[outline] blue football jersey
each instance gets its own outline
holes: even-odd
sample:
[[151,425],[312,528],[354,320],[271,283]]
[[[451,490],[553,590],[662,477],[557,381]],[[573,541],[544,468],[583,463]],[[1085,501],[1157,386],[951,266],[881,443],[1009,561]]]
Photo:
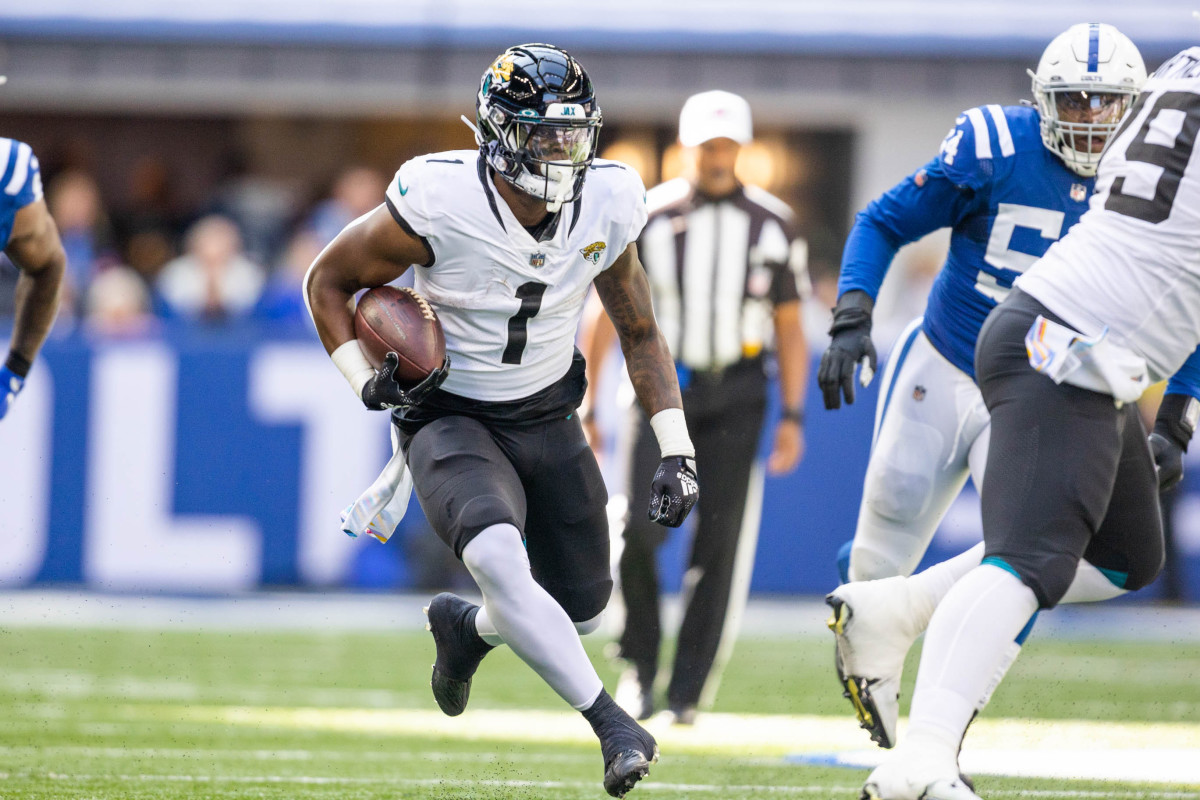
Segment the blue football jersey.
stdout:
[[974,350],[979,331],[988,313],[1007,295],[1015,278],[1044,254],[1085,212],[1095,179],[1077,176],[1041,143],[1039,113],[1031,107],[991,105],[965,110],[944,140],[938,156],[858,214],[843,255],[838,295],[857,288],[875,297],[898,248],[944,226],[952,229],[948,258],[932,286],[922,328],[933,346],[957,367],[974,378]]
[[10,139],[0,138],[0,250],[8,245],[16,214],[19,210],[41,198],[43,193],[38,161],[29,145]]

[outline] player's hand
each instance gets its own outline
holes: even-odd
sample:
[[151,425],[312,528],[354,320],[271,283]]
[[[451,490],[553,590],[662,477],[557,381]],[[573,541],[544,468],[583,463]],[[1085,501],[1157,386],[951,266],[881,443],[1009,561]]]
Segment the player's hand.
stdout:
[[448,375],[451,360],[447,356],[441,367],[435,370],[415,386],[405,389],[395,380],[394,375],[399,363],[399,356],[394,352],[389,352],[385,357],[384,366],[363,386],[362,399],[367,408],[377,410],[420,405],[435,390],[443,383]]
[[0,419],[4,418],[12,404],[24,385],[24,378],[19,376],[6,366],[0,366]]
[[782,420],[776,429],[773,449],[768,458],[767,466],[769,474],[777,476],[790,473],[797,467],[803,457],[804,446],[803,428],[797,420]]
[[839,409],[843,394],[847,404],[853,404],[855,397],[855,369],[861,362],[863,366],[860,382],[864,387],[869,384],[877,365],[877,355],[870,336],[873,301],[864,291],[847,291],[838,301],[830,331],[832,340],[821,361],[818,373],[818,380],[826,409]]
[[1183,479],[1183,455],[1186,451],[1200,419],[1200,402],[1186,394],[1170,392],[1164,395],[1157,412],[1155,422],[1149,441],[1158,477],[1159,493],[1170,490]]
[[691,458],[682,456],[669,456],[662,459],[652,482],[649,512],[649,519],[667,527],[679,527],[684,521],[697,500],[699,492],[695,461]]
[[1183,478],[1183,448],[1171,438],[1154,431],[1149,436],[1149,443],[1157,472],[1159,493],[1162,493],[1174,488]]

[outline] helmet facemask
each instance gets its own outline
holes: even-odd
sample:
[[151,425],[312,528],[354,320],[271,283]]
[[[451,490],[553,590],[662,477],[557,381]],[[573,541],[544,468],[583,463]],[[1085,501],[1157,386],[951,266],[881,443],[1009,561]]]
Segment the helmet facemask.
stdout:
[[1033,75],[1035,101],[1041,117],[1042,136],[1044,144],[1061,159],[1069,169],[1084,177],[1094,176],[1105,146],[1137,96],[1137,92],[1128,88],[1105,86],[1040,83],[1038,76]]
[[554,212],[578,198],[587,170],[595,157],[602,120],[598,108],[589,116],[582,105],[552,103],[543,116],[527,108],[515,114],[481,97],[479,103],[480,132],[478,138],[489,164],[506,180],[521,191],[545,201],[549,211]]

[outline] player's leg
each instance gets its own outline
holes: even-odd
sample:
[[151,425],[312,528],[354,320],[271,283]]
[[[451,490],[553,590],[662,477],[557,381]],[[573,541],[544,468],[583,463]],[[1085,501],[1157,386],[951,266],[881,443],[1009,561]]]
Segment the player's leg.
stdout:
[[638,419],[628,478],[629,505],[618,566],[619,587],[625,608],[625,619],[618,641],[618,655],[628,663],[617,689],[617,701],[638,719],[648,718],[653,712],[653,686],[658,667],[661,637],[660,589],[656,556],[658,548],[665,542],[668,530],[648,518],[651,480],[660,460],[658,444],[645,414],[639,409],[633,409]]
[[1123,409],[1124,425],[1121,457],[1111,499],[1100,528],[1089,544],[1074,580],[1061,602],[1090,602],[1108,599],[1146,586],[1161,572],[1165,557],[1165,547],[1156,473],[1152,457],[1146,445],[1147,434],[1136,406],[1130,403]]
[[1099,527],[1109,501],[1122,449],[1121,421],[1111,397],[1052,382],[1028,367],[1023,337],[1042,307],[1025,297],[994,312],[981,334],[977,359],[983,393],[991,411],[992,427],[983,500],[985,555],[983,563],[954,584],[933,615],[927,632],[906,742],[867,781],[879,796],[915,797],[932,783],[957,781],[957,752],[980,697],[985,696],[1019,635],[1039,607],[1053,607],[1066,592],[1082,554]]
[[849,579],[866,580],[911,574],[924,554],[939,523],[966,481],[970,446],[987,423],[986,409],[971,379],[939,354],[920,330],[918,319],[903,335],[887,371],[877,407],[876,430],[865,479],[858,520],[850,556]]
[[536,593],[504,576],[492,576],[491,581],[505,580],[504,591],[521,590],[519,602],[490,604],[487,610],[509,645],[590,722],[600,742],[605,764],[605,787],[611,794],[622,795],[648,773],[649,765],[658,758],[656,740],[613,701],[602,685],[579,640],[579,633],[594,630],[611,594],[608,523],[606,511],[607,495],[600,471],[577,418],[567,416],[532,427],[496,428],[492,431],[521,476],[528,507],[526,534],[527,572],[523,573],[537,588]]
[[917,590],[923,581],[951,581],[978,563],[978,556],[954,559],[912,583],[904,579],[921,559],[935,530],[967,478],[969,460],[989,422],[985,407],[973,381],[938,353],[919,329],[919,319],[902,338],[888,370],[877,410],[877,432],[870,459],[851,558],[850,577],[855,581],[839,587],[826,598],[833,610],[829,623],[837,638],[836,664],[845,697],[850,701],[860,724],[882,748],[895,744],[902,670],[906,653],[922,631],[936,603]]
[[[439,536],[464,562],[466,547],[484,532],[503,526],[514,531],[524,528],[526,509],[523,491],[516,471],[482,424],[466,417],[451,416],[435,420],[411,435],[400,434],[417,495],[429,522]],[[433,599],[426,611],[438,651],[431,685],[440,708],[450,716],[463,712],[469,696],[471,679],[480,661],[493,646],[502,642],[481,608],[445,592]]]
[[689,410],[698,463],[702,472],[703,499],[700,503],[683,587],[683,612],[666,700],[676,722],[691,723],[702,701],[714,699],[723,663],[717,663],[719,653],[727,660],[749,589],[749,579],[757,541],[764,476],[762,466],[755,463],[765,410],[765,380],[756,364],[753,373],[724,378],[702,396],[703,388],[696,386],[695,401]]

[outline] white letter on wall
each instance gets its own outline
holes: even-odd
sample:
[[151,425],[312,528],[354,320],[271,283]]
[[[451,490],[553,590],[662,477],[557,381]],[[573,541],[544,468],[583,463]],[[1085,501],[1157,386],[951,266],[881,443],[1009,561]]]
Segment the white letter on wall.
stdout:
[[177,368],[174,352],[161,344],[141,344],[97,350],[93,366],[84,571],[88,583],[105,588],[135,590],[226,591],[255,586],[261,574],[261,534],[255,521],[243,517],[208,515],[173,515]]
[[[339,528],[339,513],[350,504],[375,480],[390,455],[388,440],[389,414],[365,410],[320,348],[309,345],[270,345],[262,347],[251,362],[249,399],[255,417],[269,424],[297,424],[303,425],[300,488],[299,571],[304,582],[325,585],[344,581],[353,550],[364,545],[345,535]],[[365,545],[382,546],[372,540]]]
[[32,581],[41,565],[45,555],[48,533],[47,513],[52,499],[49,493],[52,460],[53,378],[44,364],[33,369],[23,390],[4,419],[0,421],[0,585],[23,585]]

